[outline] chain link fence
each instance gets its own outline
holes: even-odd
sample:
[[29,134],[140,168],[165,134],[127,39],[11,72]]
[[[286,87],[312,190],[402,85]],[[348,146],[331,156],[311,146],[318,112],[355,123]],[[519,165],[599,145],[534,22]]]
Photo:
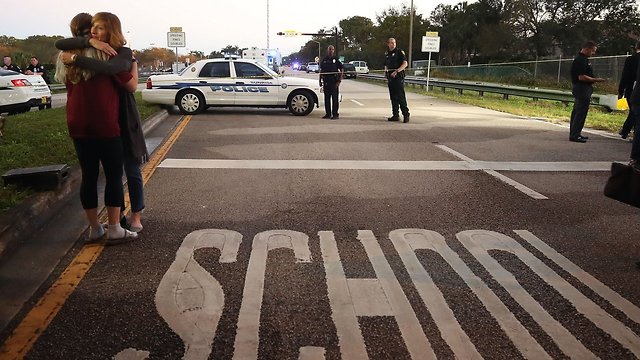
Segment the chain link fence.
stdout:
[[[554,59],[540,59],[536,61],[484,64],[463,65],[459,66],[431,66],[430,76],[436,78],[457,79],[470,81],[493,82],[503,84],[538,87],[554,89],[571,89],[570,71],[573,58],[558,57]],[[628,55],[608,56],[590,58],[595,76],[605,78],[608,82],[596,84],[595,92],[602,93],[617,94],[617,90],[625,60]],[[426,64],[413,62],[416,67],[409,69],[409,75],[422,76],[427,76]]]

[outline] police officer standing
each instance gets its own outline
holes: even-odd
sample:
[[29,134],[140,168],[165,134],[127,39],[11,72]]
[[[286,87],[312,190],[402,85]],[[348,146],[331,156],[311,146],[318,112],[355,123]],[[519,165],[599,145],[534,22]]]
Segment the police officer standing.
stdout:
[[385,54],[385,64],[384,68],[386,77],[388,80],[388,85],[390,97],[392,105],[392,117],[388,118],[388,121],[399,121],[399,110],[402,111],[404,124],[405,123],[409,122],[410,116],[404,89],[404,80],[405,74],[404,69],[408,68],[408,64],[405,52],[396,47],[396,38],[389,38],[387,42],[388,50]]
[[603,78],[595,77],[593,71],[589,58],[595,55],[597,50],[597,44],[592,41],[587,41],[582,47],[580,51],[574,59],[571,67],[572,93],[574,97],[574,106],[571,114],[569,140],[573,142],[585,143],[589,137],[582,136],[581,132],[584,126],[589,108],[594,83],[606,81]]
[[320,64],[320,72],[319,82],[324,91],[325,113],[324,119],[330,118],[334,120],[339,118],[338,110],[339,106],[339,87],[342,77],[343,65],[335,56],[335,49],[333,45],[327,47],[327,55],[322,60]]

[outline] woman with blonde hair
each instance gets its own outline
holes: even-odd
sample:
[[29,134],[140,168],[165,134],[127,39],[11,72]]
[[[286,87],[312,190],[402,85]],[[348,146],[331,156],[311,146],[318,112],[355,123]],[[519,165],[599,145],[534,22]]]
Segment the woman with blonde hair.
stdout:
[[[67,122],[69,133],[74,143],[82,172],[82,180],[80,192],[81,202],[91,228],[89,240],[98,240],[106,236],[107,245],[134,240],[138,235],[121,227],[119,222],[121,208],[124,203],[124,192],[122,183],[123,161],[123,148],[119,123],[119,90],[117,86],[125,87],[131,80],[132,51],[125,47],[126,41],[122,33],[120,22],[116,15],[104,11],[93,16],[91,24],[91,37],[64,39],[56,42],[56,47],[64,51],[59,56],[63,63],[68,66],[64,80],[67,88]],[[104,200],[108,216],[108,226],[106,230],[99,222],[97,210],[98,204],[97,183],[101,164],[106,178]],[[107,62],[91,58],[72,50],[95,44],[97,49],[113,57]],[[103,67],[100,72],[83,70],[92,62],[101,63]],[[82,46],[77,46],[77,42],[82,42]]]
[[[120,222],[122,226],[129,230],[136,232],[142,231],[142,211],[145,207],[144,200],[144,189],[140,166],[148,160],[149,155],[147,150],[139,114],[134,94],[138,84],[138,71],[134,57],[130,71],[133,77],[126,85],[124,89],[120,88],[120,109],[119,122],[124,150],[124,169],[126,174],[131,210],[130,219],[124,217],[124,206]],[[117,55],[109,60],[105,52],[96,49],[112,50],[109,44],[94,38],[87,39],[80,33],[72,30],[72,34],[77,38],[61,40],[57,45],[66,49],[83,48],[74,52],[82,51],[86,57],[109,61],[109,63],[88,59],[75,67],[85,72],[111,74],[120,69],[117,65],[111,63],[118,63],[119,58],[129,55]]]

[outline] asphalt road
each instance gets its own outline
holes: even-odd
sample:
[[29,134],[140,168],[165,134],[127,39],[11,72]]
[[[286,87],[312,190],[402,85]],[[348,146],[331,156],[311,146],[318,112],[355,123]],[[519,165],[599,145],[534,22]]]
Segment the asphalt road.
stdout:
[[52,302],[60,304],[47,325],[37,325],[33,342],[26,341],[28,359],[178,359],[292,359],[565,358],[631,359],[640,357],[640,292],[638,282],[638,210],[603,197],[602,192],[610,162],[628,159],[630,143],[594,133],[586,144],[569,142],[565,127],[408,93],[411,123],[386,122],[391,111],[385,87],[345,80],[339,121],[322,120],[322,108],[305,117],[293,117],[285,110],[212,109],[203,114],[182,119],[175,128],[165,156],[145,184],[144,230],[137,242],[106,248],[92,246],[76,249],[78,256],[94,252],[95,262],[82,260],[86,271],[66,271],[71,278],[83,278],[66,299],[55,294]]

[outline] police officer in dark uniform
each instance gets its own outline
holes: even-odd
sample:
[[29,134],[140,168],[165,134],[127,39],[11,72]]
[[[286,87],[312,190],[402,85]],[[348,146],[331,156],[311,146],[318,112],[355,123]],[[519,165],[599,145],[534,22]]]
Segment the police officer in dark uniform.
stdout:
[[12,60],[10,56],[6,55],[3,58],[3,63],[2,68],[20,73],[22,73],[20,67],[14,64],[12,64]]
[[388,118],[388,121],[399,121],[399,110],[401,110],[403,115],[403,120],[405,123],[409,122],[410,116],[404,89],[404,80],[405,74],[404,69],[408,68],[408,64],[405,52],[397,48],[395,38],[389,38],[387,42],[388,50],[385,54],[385,64],[384,68],[386,77],[388,80],[388,85],[390,97],[392,105],[392,117]]
[[331,44],[327,49],[327,54],[320,63],[320,75],[319,79],[320,85],[324,89],[325,115],[323,119],[330,118],[334,120],[339,118],[338,110],[339,106],[339,86],[342,78],[343,66],[341,62],[335,56],[335,49]]
[[26,69],[24,73],[28,75],[41,75],[46,82],[49,83],[48,77],[45,69],[44,66],[40,65],[38,60],[37,57],[33,56],[30,60],[30,64]]
[[574,98],[574,104],[570,120],[570,129],[569,140],[573,142],[585,143],[589,137],[582,136],[581,132],[584,126],[589,108],[594,83],[605,81],[603,78],[594,77],[592,66],[588,58],[596,54],[597,44],[592,41],[588,41],[582,46],[581,50],[573,60],[571,69],[572,91]]

